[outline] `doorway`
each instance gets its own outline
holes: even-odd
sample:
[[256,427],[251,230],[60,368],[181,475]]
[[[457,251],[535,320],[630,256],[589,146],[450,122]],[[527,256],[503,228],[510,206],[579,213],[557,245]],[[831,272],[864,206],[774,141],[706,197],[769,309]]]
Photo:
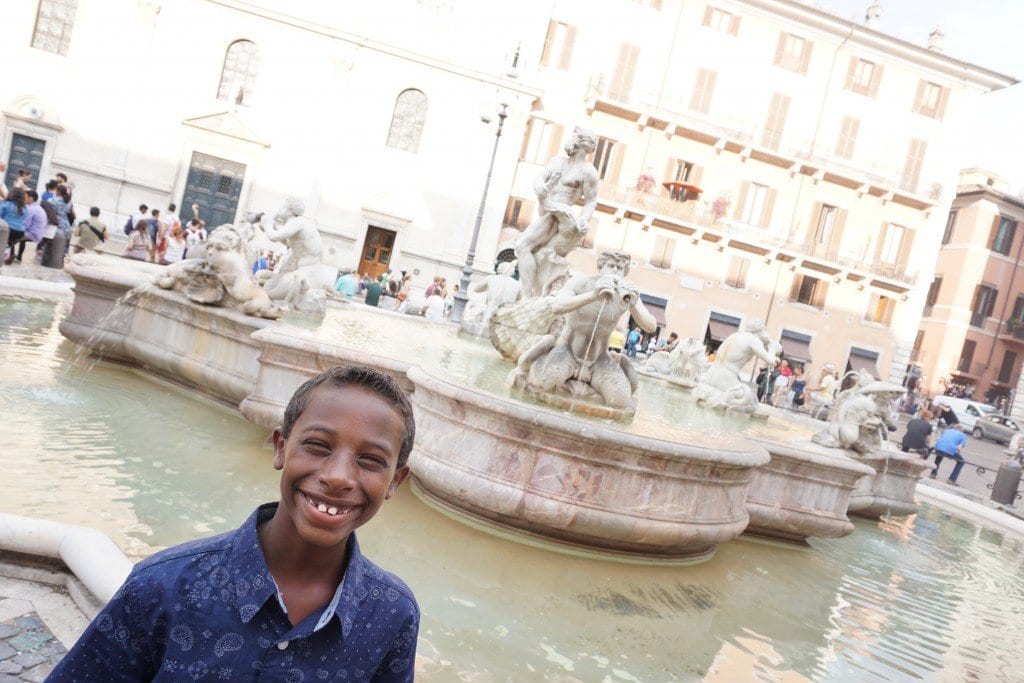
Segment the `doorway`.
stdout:
[[388,268],[393,251],[396,235],[395,231],[373,226],[368,226],[364,246],[358,269],[358,274],[367,274],[374,280]]
[[206,230],[210,231],[222,224],[234,222],[246,168],[245,165],[204,154],[193,152],[184,194],[179,211],[182,220],[186,221],[192,218],[192,204],[198,205],[200,218],[206,222]]
[[33,174],[28,187],[33,188],[41,181],[40,173],[46,144],[44,140],[13,132],[11,143],[11,147],[8,159],[8,169],[3,181],[8,188],[12,187],[17,174],[20,169],[30,170]]

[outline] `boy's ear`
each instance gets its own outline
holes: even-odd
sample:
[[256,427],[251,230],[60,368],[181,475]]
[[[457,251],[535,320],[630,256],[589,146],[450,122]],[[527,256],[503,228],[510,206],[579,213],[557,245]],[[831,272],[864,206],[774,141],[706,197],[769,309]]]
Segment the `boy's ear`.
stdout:
[[272,434],[272,440],[274,448],[274,454],[273,465],[274,469],[279,470],[283,469],[284,461],[284,449],[286,440],[283,435],[281,429],[277,427]]
[[407,478],[410,472],[410,468],[408,466],[404,466],[397,469],[390,485],[389,485],[385,499],[390,499],[396,491]]

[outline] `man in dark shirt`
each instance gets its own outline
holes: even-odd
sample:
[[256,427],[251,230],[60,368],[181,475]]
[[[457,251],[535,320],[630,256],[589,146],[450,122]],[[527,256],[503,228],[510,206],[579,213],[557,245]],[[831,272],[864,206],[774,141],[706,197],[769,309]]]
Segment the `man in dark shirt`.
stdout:
[[926,409],[922,409],[919,416],[909,421],[906,432],[902,439],[901,448],[902,452],[916,452],[924,459],[928,458],[930,447],[928,443],[928,438],[933,432],[932,424],[933,414]]
[[949,406],[944,403],[938,403],[938,411],[937,416],[939,420],[947,426],[958,425],[960,422],[954,410]]
[[366,284],[365,289],[365,304],[368,306],[378,307],[380,298],[382,291],[381,276],[374,280],[373,280]]

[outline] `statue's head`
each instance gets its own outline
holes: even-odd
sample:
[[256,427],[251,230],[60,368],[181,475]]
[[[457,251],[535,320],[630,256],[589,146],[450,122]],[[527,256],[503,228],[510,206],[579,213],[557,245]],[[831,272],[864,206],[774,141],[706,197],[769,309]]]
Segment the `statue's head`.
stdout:
[[573,156],[577,151],[582,149],[588,154],[596,149],[597,141],[597,137],[592,131],[578,127],[575,127],[572,135],[565,145],[564,149],[568,156]]
[[620,250],[604,250],[599,253],[597,260],[597,266],[598,272],[602,275],[619,275],[623,276],[629,273],[631,258],[629,254]]
[[242,243],[241,237],[235,226],[231,224],[223,224],[211,232],[206,242],[206,250],[214,252],[226,252],[238,250]]
[[277,214],[275,218],[286,220],[292,217],[298,217],[303,215],[305,211],[304,203],[296,197],[292,196],[286,199],[284,204]]
[[745,331],[749,332],[756,335],[766,331],[766,324],[764,320],[757,318],[752,318],[745,325]]
[[507,261],[498,264],[496,270],[497,274],[504,276],[506,275],[510,275],[513,273],[517,263],[517,261]]

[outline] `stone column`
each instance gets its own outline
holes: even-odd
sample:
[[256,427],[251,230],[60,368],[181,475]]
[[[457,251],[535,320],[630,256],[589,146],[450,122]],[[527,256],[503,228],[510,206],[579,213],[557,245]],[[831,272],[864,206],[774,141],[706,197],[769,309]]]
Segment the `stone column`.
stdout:
[[902,384],[905,378],[907,366],[910,360],[913,345],[904,341],[897,341],[889,371],[887,381],[898,384]]

